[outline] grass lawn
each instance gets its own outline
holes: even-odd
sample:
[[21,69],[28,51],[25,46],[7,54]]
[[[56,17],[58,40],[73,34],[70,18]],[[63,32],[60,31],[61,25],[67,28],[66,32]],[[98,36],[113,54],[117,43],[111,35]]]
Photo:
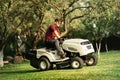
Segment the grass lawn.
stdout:
[[24,62],[20,64],[10,64],[6,65],[2,68],[0,70],[0,80],[120,80],[120,51],[111,51],[107,53],[101,53],[101,58],[97,65],[95,66],[90,66],[92,67],[84,65],[85,66],[81,69],[66,69],[56,70],[56,69],[45,71],[40,71],[34,68],[29,65],[29,62]]

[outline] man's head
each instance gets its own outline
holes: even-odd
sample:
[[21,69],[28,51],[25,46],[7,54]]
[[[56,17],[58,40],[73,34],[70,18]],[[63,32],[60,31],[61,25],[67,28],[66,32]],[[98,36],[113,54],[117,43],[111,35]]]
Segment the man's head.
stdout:
[[55,19],[55,22],[58,27],[59,27],[62,22],[62,20],[60,19]]

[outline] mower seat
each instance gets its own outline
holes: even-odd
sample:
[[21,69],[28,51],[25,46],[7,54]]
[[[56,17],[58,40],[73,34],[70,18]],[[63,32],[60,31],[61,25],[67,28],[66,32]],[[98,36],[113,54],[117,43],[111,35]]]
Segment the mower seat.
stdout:
[[52,50],[56,50],[55,45],[52,43],[48,43],[46,44],[45,45],[46,49]]

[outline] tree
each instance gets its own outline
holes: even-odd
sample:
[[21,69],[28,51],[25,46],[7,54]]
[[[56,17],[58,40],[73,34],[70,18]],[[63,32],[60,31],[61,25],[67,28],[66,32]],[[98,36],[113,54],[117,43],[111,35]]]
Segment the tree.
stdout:
[[[92,8],[90,4],[89,5],[89,1],[85,0],[87,1],[75,0],[70,0],[72,1],[66,0],[65,1],[63,0],[60,0],[60,1],[56,3],[56,0],[52,1],[53,0],[47,0],[47,4],[50,5],[51,10],[55,12],[56,11],[63,20],[63,24],[64,32],[63,31],[62,36],[66,35],[66,33],[70,30],[67,30],[74,27],[72,26],[77,26],[73,28],[77,28],[78,26],[79,24],[80,26],[81,21],[80,23],[80,18],[82,18],[87,15],[88,15],[91,10],[90,9]],[[63,5],[63,1],[64,1],[64,3]]]
[[[120,14],[119,5],[120,4],[119,0],[113,1],[115,0],[58,0],[60,1],[56,0],[3,0],[5,1],[0,1],[0,47],[0,51],[2,54],[0,58],[3,60],[3,49],[7,47],[9,47],[11,49],[10,47],[12,43],[12,48],[14,47],[15,49],[16,45],[16,36],[20,36],[22,43],[20,47],[19,48],[24,44],[28,47],[28,51],[31,48],[36,48],[36,47],[40,41],[44,39],[44,34],[47,27],[56,17],[62,18],[63,21],[62,36],[65,36],[67,32],[69,34],[66,36],[74,37],[78,37],[87,38],[91,40],[96,42],[96,47],[98,51],[98,53],[100,52],[101,44],[102,39],[112,34],[116,36],[120,36],[120,32],[119,23],[120,19],[119,12]],[[14,43],[10,38],[12,37],[13,40],[14,38]],[[97,25],[95,26],[93,28],[93,25]],[[6,45],[6,43],[10,43],[8,44]],[[24,36],[25,34],[26,38]]]
[[[115,17],[114,13],[115,15],[114,9],[115,7],[118,11],[118,5],[116,8],[116,2],[110,1],[112,0],[106,0],[108,1],[104,0],[93,0],[95,1],[91,1],[90,3],[93,7],[93,9],[88,17],[86,17],[83,21],[83,22],[86,26],[86,36],[88,36],[88,38],[95,41],[96,42],[96,46],[98,54],[99,60],[100,58],[101,42],[103,38],[105,38],[111,35],[109,34],[113,32],[112,30],[116,30],[117,30],[115,26],[115,29],[114,28],[114,24],[116,21],[116,17],[119,17],[117,16]],[[108,50],[107,47],[106,45],[106,50]],[[118,30],[117,32],[119,32]]]
[[[2,68],[3,64],[3,51],[6,45],[6,42],[7,44],[9,40],[10,41],[12,42],[10,43],[15,43],[10,40],[9,39],[9,37],[15,37],[16,35],[17,34],[22,32],[29,28],[30,29],[33,24],[34,26],[35,27],[41,24],[43,17],[44,16],[41,10],[41,8],[37,7],[39,6],[35,4],[34,1],[31,1],[27,0],[29,1],[25,0],[27,1],[22,0],[18,1],[20,0],[15,1],[17,0],[4,0],[6,1],[1,1],[0,6],[0,23],[1,21],[0,25],[1,29],[0,30],[1,31],[0,34],[1,32],[0,36],[1,40],[0,49],[0,55],[1,53],[0,59],[1,61],[0,62]],[[32,42],[27,43],[27,41],[24,43],[28,44],[29,47],[33,47],[31,43],[34,43]],[[30,39],[30,41],[32,41],[31,39],[33,39],[32,36],[33,35],[29,35],[32,37]],[[33,33],[29,33],[31,34]]]

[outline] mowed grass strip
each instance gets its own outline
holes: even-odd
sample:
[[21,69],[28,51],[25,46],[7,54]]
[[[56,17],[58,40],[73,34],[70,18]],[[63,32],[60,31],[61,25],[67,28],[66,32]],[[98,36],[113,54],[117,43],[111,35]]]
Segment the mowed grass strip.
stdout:
[[59,70],[55,69],[46,71],[40,71],[34,68],[29,65],[29,62],[25,62],[20,64],[10,64],[6,65],[2,68],[0,70],[0,80],[120,80],[120,51],[110,51],[109,53],[105,52],[101,53],[101,58],[96,66],[89,66],[83,65],[85,66],[81,69],[63,69]]

